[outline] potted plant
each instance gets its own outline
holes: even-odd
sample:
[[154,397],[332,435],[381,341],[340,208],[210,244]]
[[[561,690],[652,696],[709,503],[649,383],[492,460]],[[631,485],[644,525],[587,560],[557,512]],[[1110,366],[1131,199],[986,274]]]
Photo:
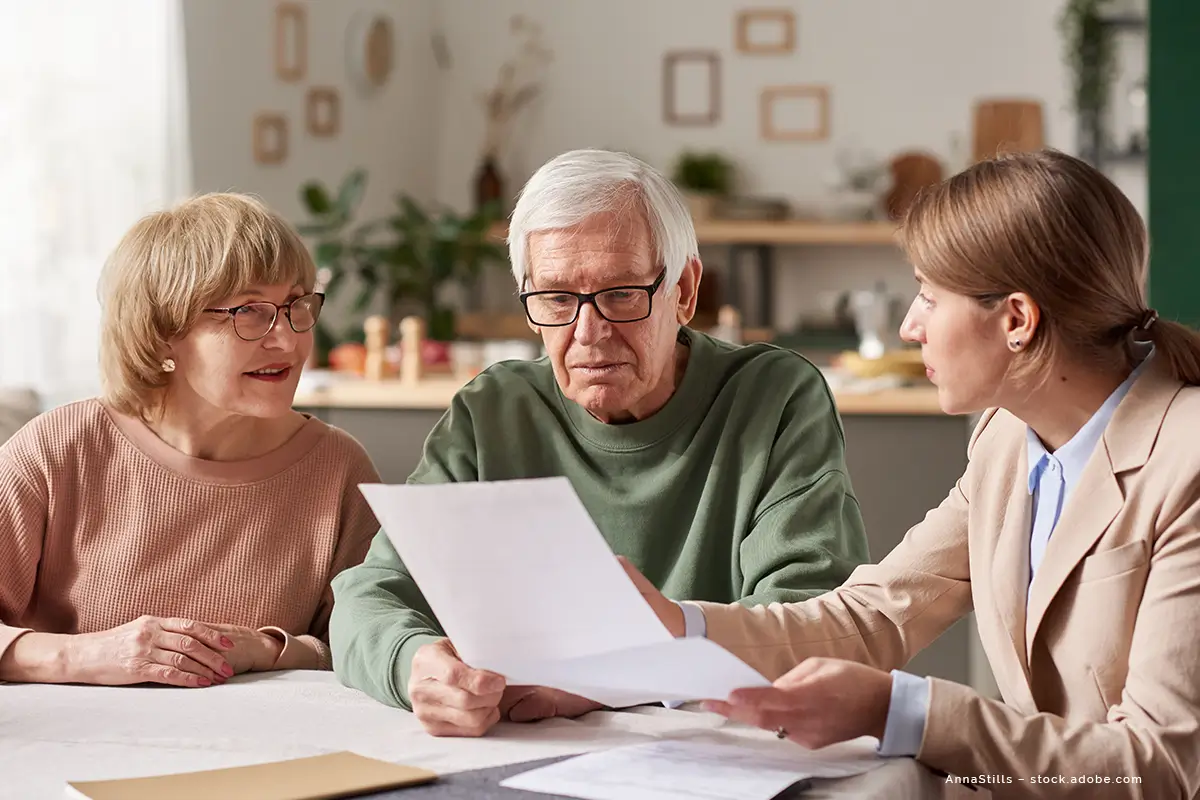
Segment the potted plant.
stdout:
[[366,172],[357,169],[345,178],[336,192],[331,192],[319,181],[307,181],[301,189],[301,200],[311,219],[299,227],[301,233],[314,239],[314,258],[323,276],[325,293],[331,300],[348,276],[356,277],[360,288],[352,306],[355,313],[363,312],[380,296],[386,312],[394,324],[414,305],[426,319],[428,339],[446,342],[455,339],[455,312],[444,296],[447,285],[455,281],[470,283],[478,278],[485,263],[508,261],[505,249],[490,237],[491,226],[500,219],[497,204],[488,204],[473,214],[461,215],[445,208],[427,210],[406,194],[397,194],[395,211],[383,217],[363,222],[357,219],[366,184]]
[[675,164],[673,179],[684,193],[694,219],[699,220],[711,218],[719,201],[731,193],[733,176],[733,166],[731,161],[719,153],[700,153],[684,151]]
[[1117,68],[1114,33],[1104,16],[1107,6],[1106,0],[1068,0],[1061,13],[1059,25],[1064,38],[1066,59],[1072,74],[1073,87],[1073,105],[1079,116],[1080,152],[1086,160],[1096,161],[1106,143],[1106,116]]

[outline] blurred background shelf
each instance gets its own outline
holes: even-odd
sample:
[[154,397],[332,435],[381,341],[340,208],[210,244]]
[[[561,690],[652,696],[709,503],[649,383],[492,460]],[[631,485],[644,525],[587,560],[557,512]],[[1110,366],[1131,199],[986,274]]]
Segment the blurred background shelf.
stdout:
[[[700,245],[890,245],[895,243],[896,225],[889,222],[839,222],[800,220],[768,221],[753,221],[712,219],[698,221],[694,224]],[[506,239],[508,231],[507,224],[498,224],[491,229],[495,239]]]

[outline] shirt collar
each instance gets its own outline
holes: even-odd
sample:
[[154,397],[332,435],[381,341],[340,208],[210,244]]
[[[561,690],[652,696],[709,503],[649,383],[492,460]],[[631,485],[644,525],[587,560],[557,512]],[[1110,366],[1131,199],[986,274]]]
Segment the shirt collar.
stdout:
[[1075,483],[1097,445],[1120,403],[1149,363],[1155,352],[1152,347],[1148,354],[1075,435],[1051,456],[1032,429],[1027,427],[1026,436],[1027,440],[1028,492],[1033,493],[1050,458],[1057,459],[1062,469],[1064,482],[1071,486]]

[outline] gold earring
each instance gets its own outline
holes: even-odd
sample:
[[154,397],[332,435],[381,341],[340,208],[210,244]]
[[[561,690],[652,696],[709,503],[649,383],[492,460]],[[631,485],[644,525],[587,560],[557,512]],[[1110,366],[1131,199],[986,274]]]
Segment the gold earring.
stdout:
[[167,358],[162,362],[161,367],[163,372],[169,373],[175,371],[176,367],[175,361],[171,358]]

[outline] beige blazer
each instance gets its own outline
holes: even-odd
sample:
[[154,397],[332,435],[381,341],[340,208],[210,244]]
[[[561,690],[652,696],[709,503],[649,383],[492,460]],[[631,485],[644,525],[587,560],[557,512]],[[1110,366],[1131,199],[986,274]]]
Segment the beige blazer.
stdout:
[[[886,670],[898,668],[974,607],[980,637],[1005,702],[994,701],[956,683],[931,678],[930,707],[918,760],[958,776],[1012,776],[1013,784],[988,784],[995,796],[1193,798],[1200,786],[1200,387],[1185,387],[1152,362],[1120,404],[1064,509],[1033,581],[1026,610],[1031,513],[1024,423],[1004,411],[988,411],[971,437],[968,468],[943,503],[927,515],[880,564],[860,566],[840,589],[803,603],[748,608],[703,603],[709,636],[773,680],[810,655],[851,659]],[[1030,777],[1141,776],[1142,785],[1030,784]]]

